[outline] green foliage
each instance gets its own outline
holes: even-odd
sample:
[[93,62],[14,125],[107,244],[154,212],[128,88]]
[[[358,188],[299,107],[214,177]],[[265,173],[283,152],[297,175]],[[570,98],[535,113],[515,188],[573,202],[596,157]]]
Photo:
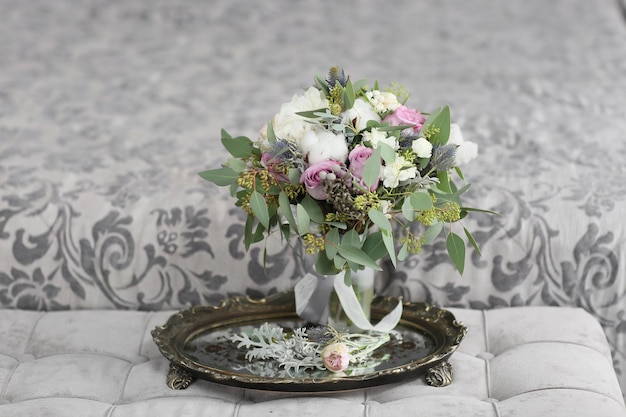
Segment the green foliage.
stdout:
[[446,239],[446,247],[449,255],[459,273],[463,274],[464,269],[465,253],[465,243],[461,237],[454,233],[450,233]]
[[252,141],[248,137],[241,136],[234,138],[226,136],[221,139],[223,145],[228,152],[233,156],[237,158],[247,158],[252,156],[254,148]]
[[236,185],[239,174],[232,169],[228,167],[221,167],[223,168],[214,169],[201,172],[199,175],[204,179],[214,183],[219,186],[227,186],[235,183]]
[[441,145],[446,144],[449,138],[451,119],[449,105],[436,110],[430,115],[424,124],[422,129],[426,131],[431,131],[435,133],[428,139],[434,145]]

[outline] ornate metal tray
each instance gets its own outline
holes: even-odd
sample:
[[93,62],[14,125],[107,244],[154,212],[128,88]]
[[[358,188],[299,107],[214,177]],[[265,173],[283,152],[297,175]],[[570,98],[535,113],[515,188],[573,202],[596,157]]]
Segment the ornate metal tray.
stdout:
[[[173,389],[185,389],[196,377],[223,384],[256,389],[307,392],[346,390],[384,384],[424,375],[426,383],[435,386],[445,386],[452,382],[452,369],[448,361],[449,356],[455,351],[467,332],[467,328],[457,321],[451,312],[423,303],[405,302],[401,322],[394,331],[397,336],[374,352],[380,352],[380,362],[356,375],[342,376],[326,371],[301,372],[296,375],[286,375],[278,369],[256,365],[252,366],[244,357],[245,353],[228,340],[229,336],[265,322],[274,322],[286,328],[302,327],[306,325],[295,313],[295,301],[293,291],[279,293],[260,300],[253,300],[246,297],[232,297],[216,307],[198,306],[175,314],[162,326],[156,327],[151,333],[162,354],[171,362],[166,384]],[[397,299],[390,297],[375,297],[372,306],[372,320],[380,319],[397,305]]]

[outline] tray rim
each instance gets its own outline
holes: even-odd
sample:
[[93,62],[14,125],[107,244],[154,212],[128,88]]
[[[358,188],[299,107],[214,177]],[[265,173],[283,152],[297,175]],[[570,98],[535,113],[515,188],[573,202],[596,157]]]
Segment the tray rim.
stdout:
[[[295,299],[293,289],[273,294],[261,299],[255,299],[245,296],[235,296],[224,300],[220,305],[212,306],[198,305],[178,312],[169,317],[164,325],[155,327],[151,333],[155,343],[164,357],[170,361],[171,372],[186,374],[184,388],[189,384],[194,377],[222,384],[256,389],[305,392],[336,391],[367,387],[400,381],[407,378],[420,375],[444,363],[455,352],[468,330],[450,311],[422,302],[403,302],[403,312],[400,325],[426,334],[433,339],[435,346],[432,352],[421,359],[402,365],[376,371],[363,375],[332,377],[279,378],[244,374],[217,368],[197,362],[183,352],[184,345],[198,335],[215,329],[257,321],[272,321],[298,319],[295,309]],[[396,306],[399,298],[388,296],[376,296],[373,301],[371,310],[373,319],[380,319]],[[179,388],[170,383],[168,375],[168,385],[173,388]]]

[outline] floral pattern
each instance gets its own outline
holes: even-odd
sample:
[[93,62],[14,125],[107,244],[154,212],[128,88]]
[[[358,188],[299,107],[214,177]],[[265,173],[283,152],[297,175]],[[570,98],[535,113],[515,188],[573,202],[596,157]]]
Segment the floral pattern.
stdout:
[[[490,308],[536,305],[576,305],[592,313],[605,329],[622,386],[626,388],[626,242],[623,220],[626,216],[626,172],[622,158],[626,151],[626,85],[618,82],[626,71],[626,54],[623,47],[624,21],[613,1],[558,0],[547,4],[540,0],[462,3],[401,1],[394,7],[402,12],[379,14],[373,1],[355,8],[325,0],[325,6],[297,0],[287,8],[278,1],[251,3],[240,0],[203,2],[65,0],[20,2],[0,0],[0,221],[0,307],[45,310],[92,308],[159,310],[215,303],[235,293],[258,297],[292,287],[311,266],[276,235],[246,253],[243,242],[245,217],[227,192],[199,179],[197,172],[216,167],[227,157],[218,139],[220,127],[252,136],[315,68],[337,64],[365,74],[381,74],[406,85],[428,109],[449,102],[466,138],[479,145],[478,159],[463,172],[472,184],[466,204],[498,211],[498,217],[474,213],[466,223],[481,247],[482,257],[468,246],[464,276],[458,277],[439,239],[377,279],[378,291],[448,306]],[[335,17],[350,15],[352,22],[377,22],[353,28]],[[363,49],[336,39],[358,39]],[[329,51],[340,62],[327,63]],[[335,29],[320,33],[321,26]]]

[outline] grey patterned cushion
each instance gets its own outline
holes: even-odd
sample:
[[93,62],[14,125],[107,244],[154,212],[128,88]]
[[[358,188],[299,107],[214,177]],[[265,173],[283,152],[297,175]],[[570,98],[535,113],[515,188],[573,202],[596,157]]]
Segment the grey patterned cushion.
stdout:
[[225,0],[102,2],[96,0],[20,1],[0,0],[0,273],[0,303],[1,307],[37,310],[92,309],[170,310],[201,303],[214,303],[233,294],[260,296],[293,286],[308,268],[279,238],[271,242],[265,262],[262,244],[245,253],[242,245],[243,218],[226,191],[202,182],[196,172],[218,166],[226,156],[217,138],[220,128],[253,137],[270,116],[312,77],[311,71],[339,63],[356,78],[378,77],[383,84],[394,79],[407,85],[413,105],[429,109],[449,102],[467,138],[479,144],[479,158],[464,172],[473,185],[468,204],[496,210],[501,216],[473,215],[463,223],[473,231],[483,250],[482,258],[470,250],[465,275],[459,278],[446,257],[443,242],[437,242],[378,279],[378,291],[455,307],[488,308],[533,305],[580,306],[592,313],[605,329],[622,385],[626,386],[626,292],[623,220],[626,216],[626,176],[624,172],[626,105],[624,23],[615,0],[507,1],[483,0],[471,3],[402,1],[381,13],[380,4],[366,2],[355,8],[327,0],[321,3],[297,1],[287,7],[279,1],[249,2]]

